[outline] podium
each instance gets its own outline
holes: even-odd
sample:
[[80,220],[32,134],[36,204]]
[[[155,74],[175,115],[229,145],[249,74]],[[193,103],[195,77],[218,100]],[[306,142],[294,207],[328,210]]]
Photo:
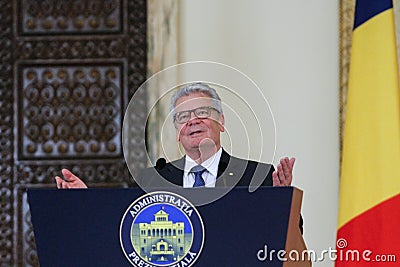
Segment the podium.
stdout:
[[[311,266],[310,262],[302,255],[306,248],[299,227],[302,192],[295,187],[262,187],[250,194],[246,188],[237,187],[217,201],[196,208],[204,226],[204,230],[201,250],[194,263],[177,263],[153,264],[147,257],[143,258],[144,263],[132,263],[133,256],[123,250],[122,224],[123,218],[134,216],[133,210],[139,206],[131,205],[139,198],[143,199],[147,194],[139,188],[119,189],[74,189],[69,190],[49,189],[28,189],[28,197],[40,265],[44,267],[49,266],[138,266],[199,266]],[[158,239],[157,247],[153,244],[151,249],[153,258],[157,249],[174,251],[173,247],[164,248],[164,244],[171,236],[173,231],[161,228],[159,232],[150,230],[150,225],[142,222],[139,227],[149,227],[139,232],[147,236],[144,241]],[[169,221],[163,206],[155,216],[161,220]],[[135,229],[130,227],[127,235],[134,235]],[[145,253],[144,244],[141,252]],[[148,203],[150,207],[157,207]],[[176,221],[169,224],[176,225]],[[211,190],[220,190],[213,187]],[[205,188],[199,190],[210,190]]]

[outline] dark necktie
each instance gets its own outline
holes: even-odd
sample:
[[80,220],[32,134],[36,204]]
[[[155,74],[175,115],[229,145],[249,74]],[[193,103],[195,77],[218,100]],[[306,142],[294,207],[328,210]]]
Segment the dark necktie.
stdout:
[[192,168],[190,172],[195,174],[195,181],[193,185],[193,187],[200,187],[205,186],[205,183],[203,177],[202,179],[202,175],[206,170],[206,169],[200,165],[197,165]]

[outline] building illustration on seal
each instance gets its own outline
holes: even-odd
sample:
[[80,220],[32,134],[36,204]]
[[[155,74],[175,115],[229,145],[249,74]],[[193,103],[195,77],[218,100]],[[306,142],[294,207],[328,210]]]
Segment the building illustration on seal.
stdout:
[[191,226],[186,228],[191,230],[185,233],[185,222],[175,222],[169,218],[171,216],[162,208],[154,214],[154,220],[149,222],[133,223],[131,231],[131,238],[133,246],[138,254],[145,260],[149,262],[158,263],[162,264],[163,263],[179,261],[181,259],[187,254],[192,244],[192,233]]

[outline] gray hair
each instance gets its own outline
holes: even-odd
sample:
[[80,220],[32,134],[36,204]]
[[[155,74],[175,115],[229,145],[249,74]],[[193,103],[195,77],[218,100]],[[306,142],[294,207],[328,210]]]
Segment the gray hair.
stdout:
[[197,83],[192,83],[180,88],[171,98],[170,107],[170,112],[174,112],[175,107],[176,103],[181,97],[185,96],[189,96],[190,94],[197,93],[201,93],[205,94],[210,97],[210,98],[212,102],[212,106],[221,114],[223,113],[221,102],[221,100],[215,89],[204,83],[199,82]]

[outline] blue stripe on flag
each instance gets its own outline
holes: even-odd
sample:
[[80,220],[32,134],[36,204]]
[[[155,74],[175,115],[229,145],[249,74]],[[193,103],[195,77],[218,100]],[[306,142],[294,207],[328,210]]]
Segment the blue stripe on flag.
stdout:
[[371,18],[388,9],[392,8],[393,6],[392,0],[356,0],[356,2],[354,24],[353,30]]

